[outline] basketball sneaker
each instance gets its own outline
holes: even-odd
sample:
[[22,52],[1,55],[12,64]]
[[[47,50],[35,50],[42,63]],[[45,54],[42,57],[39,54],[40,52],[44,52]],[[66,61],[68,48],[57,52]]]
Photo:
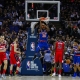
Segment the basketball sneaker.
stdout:
[[76,77],[77,75],[77,73],[75,73],[74,72],[73,77]]
[[59,74],[59,78],[61,78],[61,74]]
[[6,79],[6,78],[5,74],[2,74],[2,78],[5,79]]
[[57,75],[55,74],[57,73],[54,73],[53,72],[52,77]]

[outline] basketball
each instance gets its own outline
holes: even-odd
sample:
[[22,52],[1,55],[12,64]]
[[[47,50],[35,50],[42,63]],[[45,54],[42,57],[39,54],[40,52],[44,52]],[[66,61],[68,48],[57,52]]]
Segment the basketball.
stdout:
[[66,62],[68,64],[72,63],[71,62],[70,59],[67,59]]
[[40,17],[40,19],[41,21],[45,20],[45,17]]

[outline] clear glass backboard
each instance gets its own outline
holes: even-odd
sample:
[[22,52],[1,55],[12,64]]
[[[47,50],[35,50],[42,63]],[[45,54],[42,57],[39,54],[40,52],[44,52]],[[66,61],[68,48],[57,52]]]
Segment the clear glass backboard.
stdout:
[[59,21],[60,19],[60,1],[28,1],[26,0],[25,3],[25,13],[26,17],[25,17],[27,21],[38,21],[40,17],[49,17],[49,21]]

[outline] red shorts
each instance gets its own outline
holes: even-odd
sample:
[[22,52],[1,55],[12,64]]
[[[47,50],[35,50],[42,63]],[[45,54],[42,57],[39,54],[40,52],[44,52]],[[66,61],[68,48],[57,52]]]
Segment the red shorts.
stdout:
[[57,62],[62,63],[63,57],[63,53],[61,52],[56,52],[55,55],[55,63],[59,63]]
[[20,66],[20,60],[16,60],[15,56],[14,55],[10,55],[10,64],[14,64],[12,65],[17,64],[15,65]]
[[3,60],[7,60],[6,53],[4,52],[0,52],[0,65],[5,61]]
[[14,55],[10,55],[10,64],[14,64],[12,65],[16,64],[17,60],[16,62],[16,59]]

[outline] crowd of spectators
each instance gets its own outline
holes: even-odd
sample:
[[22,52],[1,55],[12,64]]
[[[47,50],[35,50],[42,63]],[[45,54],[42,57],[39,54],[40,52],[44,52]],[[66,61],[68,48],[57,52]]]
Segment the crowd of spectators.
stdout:
[[80,13],[79,15],[80,11],[78,7],[80,7],[80,3],[79,5],[80,2],[77,0],[70,0],[72,1],[68,0],[66,1],[68,2],[63,2],[65,1],[61,2],[61,19],[62,23],[61,21],[62,26],[66,26],[64,28],[66,33],[70,35],[70,36],[74,36],[75,37],[80,38],[79,35],[80,37]]
[[16,0],[12,1],[14,0],[6,0],[8,1],[4,0],[0,0],[0,32],[3,33],[8,43],[10,44],[12,39],[13,39],[14,36],[17,36],[19,39],[20,45],[24,48],[26,47],[24,47],[27,40],[27,28],[31,26],[30,25],[28,21],[27,23],[24,18],[25,18],[24,13],[24,11],[25,7],[24,9],[25,4],[24,6],[25,2],[21,0],[20,1]]
[[[3,33],[8,43],[9,44],[10,44],[12,39],[13,39],[14,36],[17,36],[19,38],[19,42],[21,50],[24,51],[25,51],[26,47],[27,39],[27,28],[30,27],[30,23],[26,21],[25,20],[25,1],[23,0],[0,0],[0,32]],[[80,11],[79,9],[80,5],[78,1],[80,0],[67,0],[67,2],[64,1],[66,0],[61,0],[61,23],[62,27],[57,29],[55,25],[53,23],[49,24],[50,29],[49,36],[50,36],[49,39],[49,43],[52,44],[58,39],[57,35],[62,35],[63,37],[63,41],[67,42],[66,43],[66,47],[67,49],[66,54],[69,54],[72,48],[72,45],[76,38],[77,40],[78,38],[79,43],[80,41]],[[70,60],[72,57],[73,56],[69,56]],[[9,52],[9,47],[8,50]]]

